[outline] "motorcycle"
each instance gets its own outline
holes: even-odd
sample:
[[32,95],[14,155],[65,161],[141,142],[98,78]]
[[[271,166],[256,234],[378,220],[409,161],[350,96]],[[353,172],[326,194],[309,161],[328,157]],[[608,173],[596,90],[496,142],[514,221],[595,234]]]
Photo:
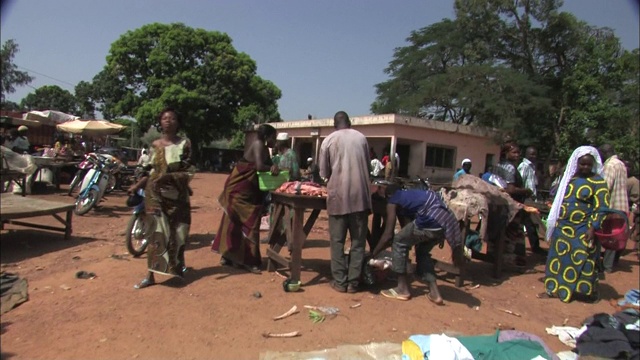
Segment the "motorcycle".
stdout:
[[153,216],[148,216],[145,210],[144,199],[144,189],[139,189],[136,194],[142,198],[142,201],[138,204],[134,206],[133,214],[129,220],[125,232],[125,241],[128,252],[135,257],[141,256],[145,251],[148,245],[150,236],[153,230],[154,224],[154,220]]
[[[138,189],[135,195],[129,198],[127,205],[134,208],[133,213],[128,222],[125,232],[125,241],[128,252],[135,257],[141,256],[145,251],[148,245],[150,236],[155,226],[154,220],[153,216],[148,216],[145,210],[144,199],[145,194],[143,189]],[[146,172],[142,167],[137,167],[135,173],[135,178],[138,179],[146,174]]]
[[90,211],[100,200],[104,194],[110,179],[109,169],[112,164],[111,160],[103,156],[95,154],[89,154],[88,159],[92,162],[93,167],[87,171],[82,183],[80,192],[76,200],[74,212],[78,215],[83,215]]
[[69,186],[68,195],[71,196],[75,189],[82,181],[86,175],[89,169],[93,168],[93,162],[89,160],[90,154],[86,154],[84,160],[77,165],[78,170],[77,171]]

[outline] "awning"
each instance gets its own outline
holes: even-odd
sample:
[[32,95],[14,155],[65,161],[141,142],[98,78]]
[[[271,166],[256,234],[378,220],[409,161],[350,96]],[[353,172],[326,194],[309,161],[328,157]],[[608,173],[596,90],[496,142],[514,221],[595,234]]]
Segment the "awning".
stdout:
[[23,115],[23,119],[27,120],[31,120],[38,121],[44,124],[50,125],[54,125],[62,123],[73,120],[79,119],[79,117],[77,116],[58,111],[52,110],[46,110],[44,111],[29,111]]
[[24,125],[28,127],[39,127],[43,124],[42,123],[32,120],[28,120],[17,118],[6,116],[1,116],[0,119],[0,124],[6,125],[12,125],[17,126]]
[[90,136],[113,135],[122,131],[125,127],[125,126],[109,122],[105,120],[73,120],[57,125],[58,130],[71,133]]

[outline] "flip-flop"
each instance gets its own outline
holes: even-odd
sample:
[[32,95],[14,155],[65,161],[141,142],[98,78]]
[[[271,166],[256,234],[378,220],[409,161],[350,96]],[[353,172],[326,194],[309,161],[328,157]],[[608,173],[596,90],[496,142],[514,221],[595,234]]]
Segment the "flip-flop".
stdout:
[[409,295],[402,295],[398,293],[395,289],[391,288],[391,289],[381,291],[380,294],[385,297],[398,300],[405,301],[409,300],[412,297]]
[[437,301],[431,297],[431,293],[430,292],[425,295],[428,299],[429,300],[433,303],[439,306],[444,306],[445,304],[443,300]]
[[557,297],[553,295],[546,292],[543,292],[536,295],[536,297],[540,299],[553,299]]
[[155,285],[155,281],[150,281],[149,279],[145,278],[138,284],[134,285],[134,288],[137,289],[142,289],[150,286]]

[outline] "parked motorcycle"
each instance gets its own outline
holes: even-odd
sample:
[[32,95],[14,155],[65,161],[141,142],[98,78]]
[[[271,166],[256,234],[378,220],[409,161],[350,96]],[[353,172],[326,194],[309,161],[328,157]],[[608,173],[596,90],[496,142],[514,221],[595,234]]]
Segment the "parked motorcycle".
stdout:
[[110,176],[109,169],[112,165],[112,161],[104,156],[95,154],[89,154],[88,159],[93,163],[93,167],[88,170],[83,180],[80,192],[76,200],[74,212],[78,215],[84,215],[94,207],[100,200],[103,196],[108,185]]
[[[148,216],[145,210],[144,198],[145,194],[143,189],[138,189],[135,195],[130,197],[127,201],[127,205],[134,208],[133,213],[127,225],[125,232],[125,241],[127,249],[132,256],[139,257],[144,253],[149,243],[149,237],[153,231],[155,224],[153,216]],[[135,170],[135,183],[143,176],[147,175],[147,170],[139,166]]]
[[75,189],[82,181],[86,175],[89,169],[93,168],[93,161],[89,160],[90,154],[86,154],[84,160],[77,165],[78,170],[77,171],[69,186],[68,195],[71,196]]

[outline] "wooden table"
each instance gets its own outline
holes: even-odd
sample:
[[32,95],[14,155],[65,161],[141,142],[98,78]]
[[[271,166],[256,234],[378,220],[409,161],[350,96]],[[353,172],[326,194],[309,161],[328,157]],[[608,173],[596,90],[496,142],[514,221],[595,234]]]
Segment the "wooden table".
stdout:
[[81,162],[75,161],[67,161],[54,158],[33,156],[34,163],[37,165],[37,169],[33,176],[34,181],[43,169],[48,169],[52,171],[53,175],[53,184],[56,188],[56,190],[60,190],[60,176],[59,178],[60,171],[63,167],[74,166]]
[[[4,193],[0,195],[0,219],[1,229],[4,229],[4,224],[12,224],[40,229],[63,232],[65,240],[69,240],[72,232],[72,216],[75,205],[66,203],[39,199],[37,198],[16,196],[12,194]],[[29,222],[18,221],[15,219],[20,219],[40,216],[51,215],[65,227],[58,227]],[[62,218],[58,213],[66,213],[66,218]]]
[[[6,169],[2,169],[0,172],[0,181],[2,184],[2,194],[10,190],[11,186],[10,187],[11,181],[21,187],[21,195],[24,197],[26,194],[26,186],[27,180],[26,182],[27,177],[25,174],[18,171]],[[5,183],[8,185],[5,188]]]
[[[326,209],[326,198],[322,197],[315,197],[271,192],[271,201],[274,206],[273,215],[274,222],[271,224],[268,237],[269,248],[267,250],[268,263],[267,268],[268,271],[275,271],[276,269],[274,262],[290,269],[290,279],[293,281],[299,281],[302,256],[302,250],[305,241],[321,210]],[[291,259],[289,260],[278,253],[284,245],[288,245]],[[311,213],[306,222],[304,222],[304,214],[306,209],[312,209]],[[281,231],[283,224],[285,229],[284,237]]]
[[[273,222],[270,227],[268,238],[269,247],[266,252],[268,260],[267,271],[275,271],[278,264],[290,270],[290,280],[295,281],[300,281],[300,272],[304,243],[321,210],[326,209],[326,198],[271,192],[271,201],[274,206],[273,213]],[[368,235],[368,243],[372,250],[379,240],[385,225],[386,207],[386,200],[373,195],[372,200],[373,214],[372,227]],[[442,270],[455,274],[456,286],[460,287],[463,283],[463,274],[462,270],[448,263],[434,259],[435,266]],[[278,253],[286,244],[290,252],[290,260]],[[312,210],[305,223],[304,216],[306,209]],[[284,235],[281,230],[284,223],[285,230]]]

